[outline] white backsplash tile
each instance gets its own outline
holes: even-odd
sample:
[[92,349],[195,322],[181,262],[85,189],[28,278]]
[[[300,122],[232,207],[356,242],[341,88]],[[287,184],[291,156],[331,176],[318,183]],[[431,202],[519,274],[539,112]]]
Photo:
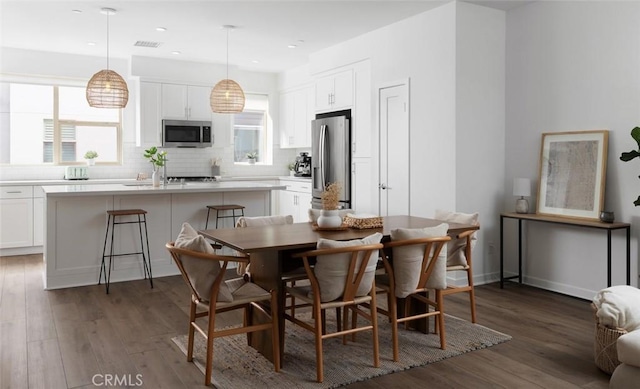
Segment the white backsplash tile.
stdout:
[[[287,164],[295,160],[298,150],[276,148],[274,152],[273,165],[237,165],[233,163],[233,147],[213,147],[204,149],[167,149],[168,153],[167,174],[171,176],[211,176],[211,159],[221,157],[221,176],[275,176],[288,175]],[[144,147],[137,147],[132,143],[124,143],[123,148],[123,165],[117,166],[102,166],[98,165],[89,167],[89,177],[96,179],[106,179],[135,178],[139,172],[146,173],[150,178],[152,171],[152,165],[143,157]],[[64,176],[65,166],[24,165],[16,166],[5,165],[0,168],[0,181],[51,179],[62,179]]]

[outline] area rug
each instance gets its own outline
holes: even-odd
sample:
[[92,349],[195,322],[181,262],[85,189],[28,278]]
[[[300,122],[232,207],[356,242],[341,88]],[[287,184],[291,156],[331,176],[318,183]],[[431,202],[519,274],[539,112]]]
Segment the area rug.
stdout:
[[[350,342],[346,345],[342,344],[341,338],[330,338],[323,341],[324,359],[324,383],[317,383],[314,338],[312,333],[287,322],[285,337],[285,352],[281,371],[276,373],[271,362],[246,344],[246,335],[241,335],[216,339],[214,343],[214,357],[212,383],[219,389],[260,388],[335,388],[355,382],[436,362],[468,352],[485,348],[510,340],[511,336],[487,328],[452,316],[447,315],[445,319],[446,337],[446,350],[439,349],[439,335],[405,330],[403,326],[399,327],[400,362],[393,362],[390,325],[385,318],[379,318],[380,368],[373,367],[373,356],[370,332],[358,333],[357,342]],[[204,338],[196,332],[194,350],[194,362],[203,373],[206,357],[206,344]],[[171,338],[186,356],[187,334]]]

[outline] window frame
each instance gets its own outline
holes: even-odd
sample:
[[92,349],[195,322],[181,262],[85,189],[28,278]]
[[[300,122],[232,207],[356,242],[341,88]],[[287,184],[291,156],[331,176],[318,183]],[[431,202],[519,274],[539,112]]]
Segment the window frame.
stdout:
[[59,80],[61,79],[43,77],[0,74],[0,82],[10,84],[22,84],[48,86],[53,88],[53,113],[52,117],[53,125],[53,155],[52,162],[47,162],[23,164],[0,163],[0,166],[22,166],[26,165],[33,166],[71,166],[86,165],[85,161],[62,161],[62,135],[61,124],[71,124],[77,127],[84,126],[116,128],[116,161],[96,161],[96,165],[109,166],[123,166],[123,108],[118,108],[118,122],[76,120],[59,118],[59,87],[68,87],[79,88],[86,87],[86,81],[71,79]]
[[[270,95],[267,93],[245,93],[245,97],[248,101],[250,96],[255,96],[255,104],[246,104],[243,112],[262,112],[264,122],[261,131],[260,142],[266,153],[259,153],[258,160],[255,165],[269,166],[273,165],[274,152],[273,147],[273,127],[270,109]],[[233,140],[233,145],[234,165],[242,165],[240,166],[253,165],[246,161],[235,161],[236,147],[236,140],[235,136],[236,126],[236,113],[231,118],[231,136]],[[251,127],[246,125],[238,125],[238,127]],[[265,105],[262,107],[259,105]]]

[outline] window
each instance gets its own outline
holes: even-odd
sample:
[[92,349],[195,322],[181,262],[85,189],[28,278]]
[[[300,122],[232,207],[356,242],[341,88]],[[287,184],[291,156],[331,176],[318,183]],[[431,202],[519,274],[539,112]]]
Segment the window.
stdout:
[[268,95],[246,94],[245,108],[244,111],[233,116],[234,146],[234,162],[244,163],[248,162],[247,154],[252,153],[257,153],[257,162],[261,164],[272,164],[272,152],[271,148],[272,142],[272,124],[269,114]]
[[121,147],[121,109],[100,109],[89,107],[86,99],[84,86],[41,85],[5,82],[0,84],[0,164],[43,164],[68,165],[84,163],[84,155],[87,150],[95,150],[99,155],[97,163],[120,163]]

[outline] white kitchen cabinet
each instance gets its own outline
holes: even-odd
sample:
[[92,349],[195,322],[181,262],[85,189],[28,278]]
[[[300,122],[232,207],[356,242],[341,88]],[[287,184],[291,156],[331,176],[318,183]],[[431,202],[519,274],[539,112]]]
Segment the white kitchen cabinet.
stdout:
[[311,122],[314,118],[314,90],[312,86],[309,86],[285,91],[280,94],[280,132],[281,140],[280,144],[282,148],[306,148],[311,147]]
[[136,146],[143,147],[160,146],[162,143],[161,135],[162,131],[161,123],[162,117],[161,110],[162,84],[153,82],[140,82],[138,113],[139,121],[137,127],[136,142]]
[[297,181],[281,180],[280,185],[286,185],[288,189],[279,191],[278,196],[278,213],[281,215],[292,215],[295,223],[308,221],[308,211],[311,206],[312,195],[311,194],[311,182],[303,182]]
[[162,119],[182,119],[211,121],[212,117],[212,113],[209,102],[211,90],[210,87],[176,84],[162,84]]
[[33,192],[31,186],[8,186],[0,188],[0,248],[8,248],[27,247],[33,245]]
[[34,186],[33,189],[33,246],[42,246],[44,243],[44,193],[41,186]]
[[372,114],[372,91],[371,80],[370,61],[366,60],[353,65],[355,87],[354,94],[355,99],[351,125],[352,131],[351,137],[352,145],[352,158],[372,157],[372,139],[373,135]]
[[373,170],[371,162],[371,158],[353,158],[352,163],[352,208],[358,213],[378,214],[377,193],[377,188],[373,190],[375,186],[373,174]]
[[349,69],[334,73],[320,76],[316,81],[315,90],[315,107],[316,111],[323,111],[344,109],[352,106],[354,98],[354,85],[353,70]]

